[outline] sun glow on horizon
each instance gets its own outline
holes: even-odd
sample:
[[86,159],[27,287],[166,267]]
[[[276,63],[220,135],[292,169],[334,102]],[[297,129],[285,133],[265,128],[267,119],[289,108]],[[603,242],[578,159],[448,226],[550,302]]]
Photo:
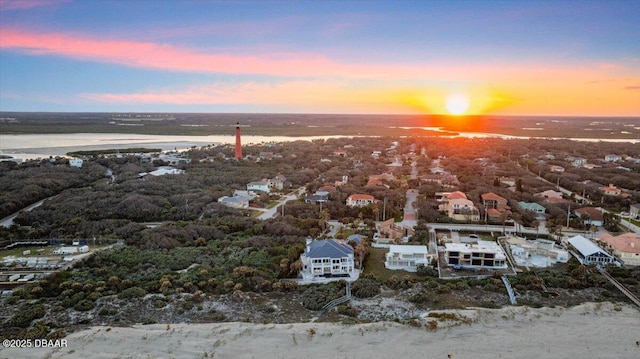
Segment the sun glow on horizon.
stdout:
[[469,98],[467,96],[460,94],[454,94],[456,95],[451,95],[447,97],[445,106],[447,110],[450,114],[455,116],[464,115],[469,110],[470,104]]

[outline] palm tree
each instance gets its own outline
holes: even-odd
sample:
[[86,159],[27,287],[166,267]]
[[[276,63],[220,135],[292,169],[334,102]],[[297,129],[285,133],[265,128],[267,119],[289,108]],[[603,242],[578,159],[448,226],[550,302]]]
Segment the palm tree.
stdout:
[[536,220],[535,219],[532,223],[532,224],[536,229],[536,239],[538,239],[539,233],[540,221]]

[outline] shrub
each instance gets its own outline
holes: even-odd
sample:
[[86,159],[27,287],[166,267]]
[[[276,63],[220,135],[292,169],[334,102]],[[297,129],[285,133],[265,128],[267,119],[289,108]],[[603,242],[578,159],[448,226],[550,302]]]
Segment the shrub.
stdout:
[[75,310],[82,311],[88,311],[94,308],[95,306],[94,302],[85,299],[77,303],[74,307]]
[[15,314],[8,320],[5,326],[8,327],[28,327],[33,320],[41,318],[47,313],[43,305],[38,304],[36,305],[25,305]]
[[359,313],[358,310],[350,305],[340,305],[337,309],[339,314],[340,314],[355,318],[357,317]]
[[352,293],[355,297],[360,298],[367,298],[372,297],[380,293],[380,284],[376,280],[367,278],[360,278],[354,282],[351,287]]
[[322,309],[324,305],[335,299],[339,298],[342,294],[335,285],[329,284],[320,286],[308,288],[302,295],[302,303],[304,307],[310,310],[318,310]]
[[135,286],[137,287],[131,287],[124,290],[118,294],[118,298],[123,299],[127,299],[143,297],[146,293],[146,292],[143,288],[139,287]]
[[432,267],[430,266],[419,265],[418,267],[417,265],[416,273],[421,276],[425,276],[438,277],[438,271]]

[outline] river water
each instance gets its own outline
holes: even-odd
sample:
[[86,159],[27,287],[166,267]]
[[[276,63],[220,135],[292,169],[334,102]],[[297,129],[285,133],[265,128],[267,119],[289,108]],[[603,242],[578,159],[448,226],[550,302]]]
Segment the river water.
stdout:
[[[221,144],[235,144],[235,136],[221,135],[199,136],[186,136],[102,133],[72,133],[70,134],[0,134],[0,154],[8,155],[26,160],[27,159],[42,158],[52,156],[64,156],[67,152],[106,149],[116,149],[136,147],[159,148],[163,150],[186,149],[195,146],[203,146]],[[340,138],[346,136],[316,136],[298,137],[276,136],[256,136],[242,135],[242,144],[253,144],[273,142],[287,142],[299,140],[305,140],[309,141],[317,139]]]
[[[67,134],[0,134],[0,154],[10,155],[24,160],[54,156],[64,156],[67,152],[106,149],[112,149],[138,147],[159,148],[163,150],[186,149],[195,146],[202,146],[220,144],[235,144],[235,135],[186,136],[130,134],[98,133],[71,133]],[[256,136],[242,135],[242,144],[254,144],[272,142],[287,142],[301,140],[309,141],[318,139],[341,138],[354,136]],[[506,139],[529,139],[529,137],[487,133],[461,132],[457,137],[478,138],[496,137]],[[640,143],[639,139],[576,138],[572,140],[599,142],[597,141]],[[429,129],[438,131],[439,129],[430,127]]]

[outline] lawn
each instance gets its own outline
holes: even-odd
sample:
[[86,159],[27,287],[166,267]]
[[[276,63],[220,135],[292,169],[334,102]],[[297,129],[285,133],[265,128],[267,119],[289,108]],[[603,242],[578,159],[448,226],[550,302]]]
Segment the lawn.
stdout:
[[414,278],[418,278],[417,274],[409,272],[402,270],[392,270],[386,269],[384,264],[385,260],[385,256],[389,249],[381,248],[370,248],[370,253],[365,262],[364,267],[363,274],[372,273],[380,280],[385,281],[389,279],[393,276],[403,277],[406,275],[410,276]]

